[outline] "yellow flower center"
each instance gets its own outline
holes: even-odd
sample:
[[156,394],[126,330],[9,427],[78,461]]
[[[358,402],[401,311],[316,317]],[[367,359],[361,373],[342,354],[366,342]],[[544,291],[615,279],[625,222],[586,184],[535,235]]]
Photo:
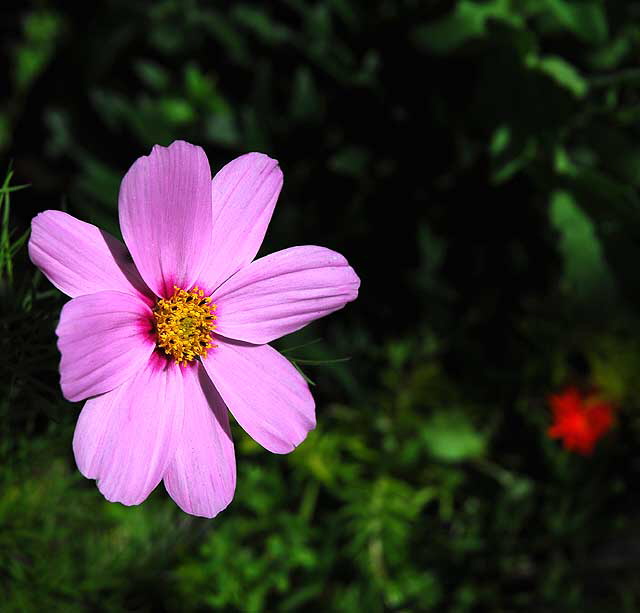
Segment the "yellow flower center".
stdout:
[[185,364],[199,356],[206,357],[208,349],[214,348],[211,333],[217,326],[213,323],[217,318],[215,314],[216,305],[211,303],[211,298],[204,295],[204,291],[195,286],[190,292],[174,286],[174,293],[169,299],[160,299],[153,310],[155,321],[155,329],[157,340],[157,346],[161,349],[178,364]]

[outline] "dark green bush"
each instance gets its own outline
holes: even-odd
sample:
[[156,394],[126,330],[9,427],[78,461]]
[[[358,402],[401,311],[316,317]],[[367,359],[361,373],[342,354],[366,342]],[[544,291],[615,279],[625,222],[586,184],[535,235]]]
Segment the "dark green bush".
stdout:
[[[633,493],[638,480],[640,331],[640,137],[639,4],[598,0],[319,1],[285,0],[276,3],[120,2],[69,4],[44,1],[4,16],[7,95],[0,102],[0,153],[20,192],[3,188],[0,284],[0,608],[7,611],[595,611],[637,611],[640,605],[637,571],[640,558],[640,506]],[[110,505],[76,470],[70,444],[78,408],[61,399],[54,331],[63,298],[28,262],[24,242],[30,218],[40,210],[59,207],[116,234],[119,180],[135,158],[178,137],[204,146],[214,170],[243,151],[260,150],[279,159],[286,182],[262,252],[311,242],[344,252],[362,278],[361,298],[344,310],[277,344],[280,349],[306,345],[289,353],[315,382],[319,426],[291,456],[272,456],[235,428],[239,487],[232,506],[212,522],[181,514],[161,487],[141,507]],[[551,420],[547,397],[568,383],[600,389],[618,408],[615,429],[586,457],[569,453],[546,435]],[[350,361],[314,365],[348,355]]]

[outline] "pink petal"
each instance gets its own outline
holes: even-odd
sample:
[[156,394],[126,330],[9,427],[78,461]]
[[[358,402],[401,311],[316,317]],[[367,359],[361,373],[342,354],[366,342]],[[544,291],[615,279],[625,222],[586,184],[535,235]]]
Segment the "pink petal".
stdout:
[[108,290],[116,290],[139,296],[152,294],[139,275],[124,245],[114,237],[93,225],[81,221],[61,211],[49,210],[37,215],[32,222],[32,229],[28,249],[32,261],[58,289],[72,297]]
[[233,498],[236,484],[236,470],[234,450],[229,425],[227,408],[201,365],[197,364],[184,370],[185,417],[183,430],[175,456],[164,477],[165,487],[170,495],[183,511],[193,515],[212,518],[228,506]]
[[174,457],[183,427],[183,375],[179,366],[154,354],[142,370],[136,375],[112,391],[87,401],[80,415],[74,434],[73,447],[78,468],[86,478],[97,479],[99,489],[108,500],[126,505],[140,504],[159,483]]
[[151,326],[152,313],[150,308],[137,297],[117,291],[106,291],[76,298],[64,305],[56,332],[58,336],[58,347],[62,355],[60,367],[62,392],[68,400],[75,401],[112,390],[138,372],[148,361],[155,347],[155,340]]
[[283,177],[277,161],[259,153],[249,153],[230,162],[217,173],[212,182],[213,196],[213,232],[211,249],[207,263],[203,269],[200,282],[204,288],[212,291],[233,274],[253,260],[261,245],[283,183]]
[[250,436],[268,450],[277,453],[288,453],[303,441],[309,431],[315,428],[315,404],[306,382],[287,359],[268,345],[249,345],[216,338],[215,342],[218,346],[210,351],[203,363],[208,374],[223,400],[238,422]]
[[180,140],[167,147],[155,146],[150,155],[139,158],[124,177],[120,190],[119,201],[120,224],[124,239],[141,274],[151,289],[160,296],[167,297],[172,294],[174,285],[187,289],[193,286],[210,251],[212,205],[210,168],[204,150]]
[[301,246],[282,250],[255,261],[240,271],[223,284],[213,295],[213,301],[217,306],[217,333],[227,337],[252,343],[263,344],[299,329],[316,319],[339,309],[357,297],[360,280],[342,255],[326,248],[314,246]]

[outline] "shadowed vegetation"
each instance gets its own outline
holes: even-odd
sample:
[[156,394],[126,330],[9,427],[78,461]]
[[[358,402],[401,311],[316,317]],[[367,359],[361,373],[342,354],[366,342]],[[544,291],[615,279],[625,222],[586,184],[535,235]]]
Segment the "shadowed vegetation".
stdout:
[[[3,611],[454,611],[637,611],[640,607],[640,506],[634,493],[638,479],[640,363],[640,68],[640,3],[597,0],[320,1],[284,0],[275,3],[111,2],[70,6],[44,1],[3,16],[7,93],[0,101],[0,159],[7,178],[0,192],[0,590]],[[213,170],[246,151],[263,151],[279,160],[286,181],[261,255],[295,244],[322,244],[344,254],[363,280],[359,299],[347,308],[275,344],[313,380],[319,426],[293,454],[278,457],[263,450],[234,424],[238,470],[237,495],[228,509],[212,521],[185,516],[160,486],[140,508],[108,503],[76,469],[70,442],[81,405],[65,402],[59,388],[55,328],[64,297],[30,264],[25,246],[30,218],[39,211],[59,208],[116,234],[119,181],[135,158],[179,138],[204,146]],[[546,435],[551,420],[547,397],[568,384],[599,391],[617,407],[615,427],[588,456],[572,454]]]

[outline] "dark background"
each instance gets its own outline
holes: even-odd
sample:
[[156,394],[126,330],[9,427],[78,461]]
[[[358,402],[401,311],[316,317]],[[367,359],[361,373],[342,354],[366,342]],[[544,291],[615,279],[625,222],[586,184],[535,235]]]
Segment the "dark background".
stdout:
[[[9,611],[640,611],[639,420],[640,364],[640,147],[640,2],[591,0],[321,1],[283,0],[271,3],[137,2],[112,0],[71,8],[71,3],[26,3],[0,14],[3,94],[0,103],[0,171],[13,170],[12,184],[30,187],[3,195],[0,274],[0,608]],[[261,254],[298,244],[319,244],[343,252],[363,280],[359,299],[344,310],[276,343],[280,350],[307,344],[289,354],[315,383],[318,428],[291,456],[271,456],[235,427],[238,476],[236,499],[213,521],[183,515],[160,487],[136,509],[108,503],[76,469],[70,443],[80,406],[65,402],[59,390],[54,329],[64,298],[29,263],[24,245],[31,216],[44,209],[64,209],[117,235],[117,197],[120,180],[136,158],[179,137],[205,148],[213,171],[241,153],[258,150],[278,159],[286,181]],[[568,385],[597,390],[617,408],[616,425],[588,457],[571,453],[546,435],[551,421],[548,397]]]

